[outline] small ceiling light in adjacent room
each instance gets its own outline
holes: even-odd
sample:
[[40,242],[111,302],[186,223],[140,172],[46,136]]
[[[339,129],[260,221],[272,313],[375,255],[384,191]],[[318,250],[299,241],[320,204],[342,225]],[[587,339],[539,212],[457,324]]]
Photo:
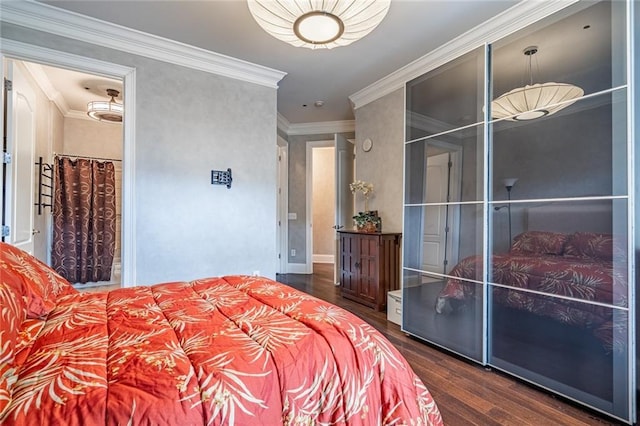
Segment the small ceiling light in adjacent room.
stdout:
[[248,0],[248,5],[250,12],[259,25],[270,34],[276,38],[298,47],[304,47],[312,49],[325,48],[330,49],[336,47],[348,45],[360,39],[368,34],[379,25],[386,15],[390,6],[390,0],[326,0],[321,2],[306,0]]
[[314,105],[319,108],[320,106],[321,108],[324,104],[324,101],[320,100],[314,102]]
[[112,89],[107,89],[107,95],[112,98],[108,101],[92,101],[87,104],[87,113],[90,117],[99,121],[118,122],[122,122],[123,110],[123,105],[116,102],[115,99],[119,95],[119,91]]
[[538,51],[536,45],[525,49],[523,53],[528,57],[528,68],[530,84],[512,90],[493,100],[491,104],[493,119],[506,119],[512,121],[523,121],[536,119],[544,116],[553,114],[573,104],[576,100],[584,95],[583,89],[572,84],[551,82],[533,84],[532,65],[532,58]]

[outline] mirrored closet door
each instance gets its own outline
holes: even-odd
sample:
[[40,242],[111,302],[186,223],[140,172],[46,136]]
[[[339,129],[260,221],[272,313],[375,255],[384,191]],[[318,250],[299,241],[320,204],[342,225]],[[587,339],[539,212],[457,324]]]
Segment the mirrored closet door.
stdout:
[[403,276],[403,330],[480,363],[490,365],[627,422],[631,420],[633,399],[630,309],[632,279],[629,252],[633,244],[630,225],[632,197],[629,167],[632,144],[628,130],[627,3],[620,1],[579,2],[495,42],[488,43],[422,75],[406,84],[405,190]]

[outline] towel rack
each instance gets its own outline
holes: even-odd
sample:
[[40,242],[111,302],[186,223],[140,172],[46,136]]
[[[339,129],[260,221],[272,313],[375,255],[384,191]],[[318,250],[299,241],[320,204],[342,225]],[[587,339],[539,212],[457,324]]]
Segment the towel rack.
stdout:
[[53,195],[53,165],[43,162],[43,157],[39,157],[38,163],[34,163],[38,166],[38,200],[35,204],[38,208],[38,215],[41,215],[43,207],[52,207]]

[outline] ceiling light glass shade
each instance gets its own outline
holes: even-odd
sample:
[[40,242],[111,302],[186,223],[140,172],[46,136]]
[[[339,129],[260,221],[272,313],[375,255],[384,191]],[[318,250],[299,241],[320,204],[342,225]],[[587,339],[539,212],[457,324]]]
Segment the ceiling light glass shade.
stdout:
[[99,121],[118,122],[122,122],[123,110],[123,105],[116,102],[115,99],[119,94],[118,90],[108,89],[107,94],[112,98],[108,101],[92,101],[87,104],[87,113],[90,117]]
[[493,119],[504,119],[512,121],[523,121],[530,120],[553,114],[573,104],[576,100],[584,95],[584,91],[579,87],[570,84],[549,82],[549,83],[526,85],[522,87],[514,89],[493,100],[491,104],[492,111],[491,114]]
[[276,38],[297,47],[304,47],[312,49],[331,48],[348,45],[360,39],[368,34],[379,25],[386,15],[390,6],[390,0],[248,0],[248,7],[253,17],[262,28]]

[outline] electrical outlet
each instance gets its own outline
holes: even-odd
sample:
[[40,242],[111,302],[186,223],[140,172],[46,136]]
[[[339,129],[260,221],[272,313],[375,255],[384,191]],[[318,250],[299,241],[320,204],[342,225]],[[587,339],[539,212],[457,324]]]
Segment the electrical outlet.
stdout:
[[296,255],[296,251],[295,249],[291,249],[291,257],[295,257]]

